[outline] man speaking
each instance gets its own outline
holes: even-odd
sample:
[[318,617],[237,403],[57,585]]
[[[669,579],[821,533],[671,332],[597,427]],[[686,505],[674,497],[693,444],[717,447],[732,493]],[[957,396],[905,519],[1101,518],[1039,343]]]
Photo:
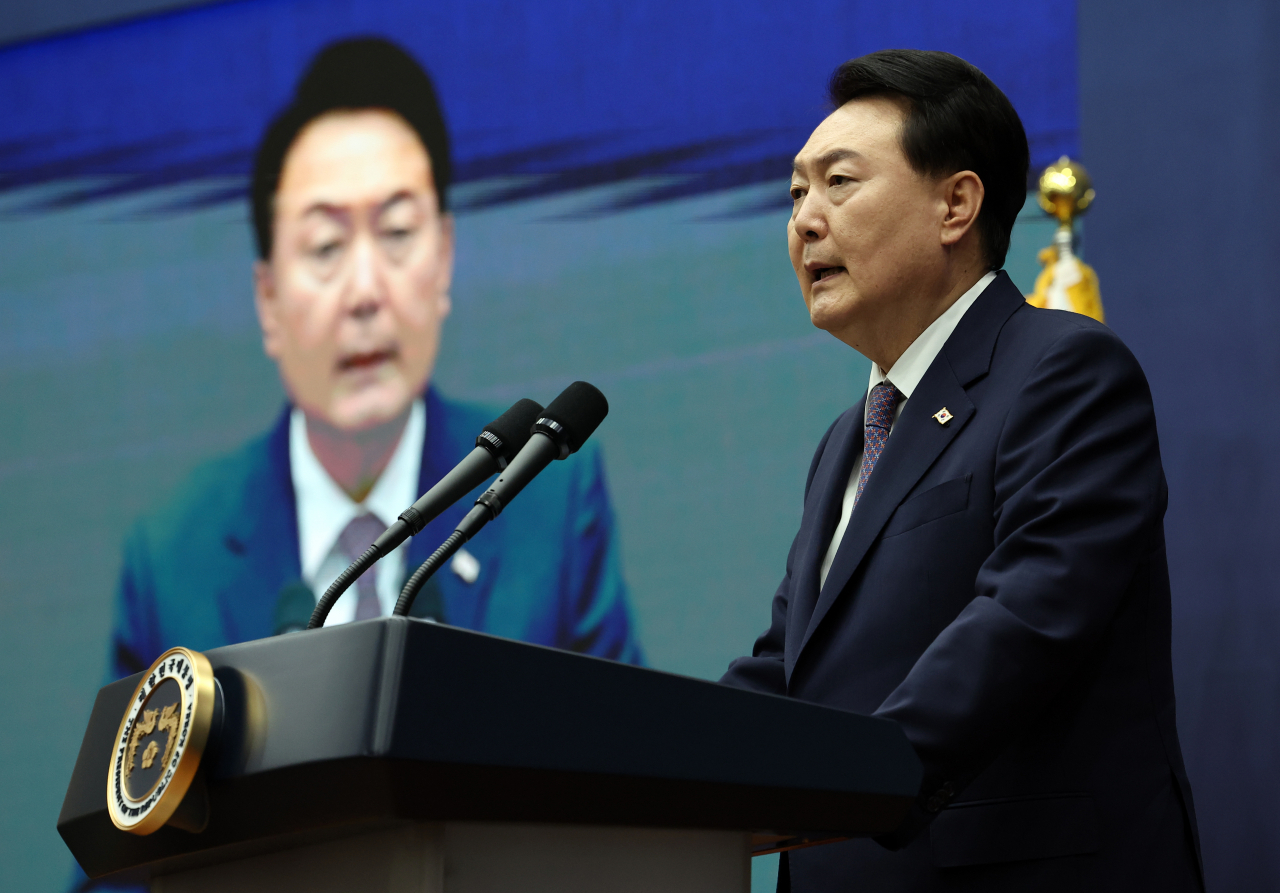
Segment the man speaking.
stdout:
[[789,251],[812,322],[873,361],[868,395],[836,420],[819,443],[808,474],[802,520],[773,603],[771,626],[747,656],[732,663],[723,682],[896,720],[924,763],[923,790],[903,826],[875,841],[854,841],[792,851],[780,863],[779,889],[799,891],[1189,891],[1202,889],[1194,811],[1175,728],[1170,651],[1170,597],[1162,522],[1167,500],[1150,391],[1137,361],[1111,330],[1081,315],[1031,308],[1001,268],[1026,188],[1029,153],[1022,123],[1004,94],[976,68],[950,54],[903,50],[875,53],[843,64],[829,82],[834,108],[794,159]]
[[[476,437],[497,410],[447,400],[430,383],[450,299],[455,229],[447,207],[451,168],[448,136],[432,83],[418,62],[386,39],[362,38],[336,42],[316,55],[289,104],[269,126],[256,154],[250,204],[259,258],[254,268],[256,306],[266,353],[276,362],[290,402],[268,434],[197,470],[170,501],[138,524],[126,546],[114,631],[114,676],[145,669],[166,647],[182,644],[202,651],[306,624],[317,597],[399,514],[473,449]],[[458,626],[638,664],[642,658],[620,569],[617,536],[599,452],[590,446],[533,481],[528,492],[427,585],[414,605],[427,616]],[[333,608],[330,624],[389,615],[405,577],[445,539],[471,504],[465,498],[364,575]]]

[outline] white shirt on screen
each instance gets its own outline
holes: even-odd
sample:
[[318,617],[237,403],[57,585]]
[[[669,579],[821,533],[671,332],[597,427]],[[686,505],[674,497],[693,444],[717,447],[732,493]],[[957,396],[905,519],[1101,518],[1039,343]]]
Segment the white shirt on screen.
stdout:
[[[891,369],[886,373],[873,361],[867,391],[886,380],[895,386],[903,395],[895,410],[893,424],[899,418],[904,406],[966,312],[996,276],[996,272],[988,272],[924,330],[903,353]],[[829,571],[853,513],[858,481],[861,473],[863,456],[859,455],[853,466],[843,498],[840,519],[824,557],[820,570],[820,589],[824,586]],[[864,426],[867,411],[864,405]]]
[[[424,402],[417,400],[412,405],[406,426],[389,462],[363,503],[356,503],[335,483],[315,456],[308,439],[304,412],[296,408],[291,412],[289,436],[290,466],[297,513],[301,576],[318,599],[351,561],[338,548],[337,539],[352,519],[369,511],[388,526],[419,496],[417,492],[426,425]],[[392,614],[404,575],[406,542],[365,572],[375,574],[377,596],[384,616]],[[354,619],[357,601],[354,585],[334,604],[325,625],[344,623]]]

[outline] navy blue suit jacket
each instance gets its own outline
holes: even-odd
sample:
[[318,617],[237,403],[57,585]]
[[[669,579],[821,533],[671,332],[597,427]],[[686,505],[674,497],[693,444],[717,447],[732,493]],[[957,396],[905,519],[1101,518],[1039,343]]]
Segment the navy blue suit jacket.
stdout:
[[[271,431],[232,454],[197,469],[171,500],[138,523],[127,543],[114,620],[113,679],[142,670],[170,646],[181,645],[201,650],[272,635],[278,597],[286,586],[301,582],[296,510],[289,464],[287,408]],[[568,460],[553,463],[466,548],[478,559],[481,573],[468,584],[445,568],[423,590],[414,609],[434,598],[442,602],[445,622],[515,639],[636,663],[642,660],[621,571],[615,525],[599,453],[590,443]],[[474,448],[476,435],[497,413],[492,409],[445,400],[430,388],[425,396],[427,424],[418,491],[424,492]],[[449,534],[474,501],[474,495],[459,501],[410,541],[405,573],[417,567]]]
[[[967,312],[905,406],[861,497],[821,590],[819,572],[863,438],[863,401],[838,418],[819,444],[808,475],[802,522],[773,602],[772,623],[750,656],[733,662],[723,682],[899,721],[925,766],[920,799],[902,828],[877,842],[860,840],[789,852],[783,859],[779,888],[806,891],[1199,890],[1202,886],[1193,806],[1175,728],[1170,649],[1170,595],[1162,522],[1167,500],[1150,389],[1135,358],[1108,328],[1080,315],[1032,308],[1002,273]],[[931,417],[945,406],[954,417],[945,426]]]

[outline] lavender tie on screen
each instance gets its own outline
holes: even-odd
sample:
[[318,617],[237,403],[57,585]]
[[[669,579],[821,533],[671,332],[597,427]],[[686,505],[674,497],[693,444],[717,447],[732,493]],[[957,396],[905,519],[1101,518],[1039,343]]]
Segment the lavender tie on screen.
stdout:
[[[353,561],[365,552],[387,527],[374,514],[365,513],[353,519],[344,529],[339,536],[337,542],[339,548],[348,562]],[[380,617],[382,612],[376,589],[376,568],[371,568],[357,579],[355,586],[358,598],[355,616],[356,621]]]
[[904,396],[895,386],[888,382],[883,382],[873,387],[868,397],[864,439],[864,455],[854,505],[858,502],[877,461],[881,454],[887,441],[893,421],[895,409]]

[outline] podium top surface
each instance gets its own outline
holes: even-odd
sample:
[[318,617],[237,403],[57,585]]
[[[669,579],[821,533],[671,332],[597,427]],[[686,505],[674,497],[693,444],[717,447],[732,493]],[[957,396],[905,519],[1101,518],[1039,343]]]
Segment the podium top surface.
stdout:
[[920,789],[919,760],[895,723],[825,707],[416,620],[391,617],[243,643],[206,652],[222,691],[223,715],[200,771],[207,790],[210,822],[199,834],[167,826],[146,837],[118,831],[107,815],[107,770],[122,715],[141,675],[111,683],[99,691],[58,822],[59,832],[91,877],[265,839],[386,821],[506,821],[736,829],[788,836],[870,835],[894,827]]

